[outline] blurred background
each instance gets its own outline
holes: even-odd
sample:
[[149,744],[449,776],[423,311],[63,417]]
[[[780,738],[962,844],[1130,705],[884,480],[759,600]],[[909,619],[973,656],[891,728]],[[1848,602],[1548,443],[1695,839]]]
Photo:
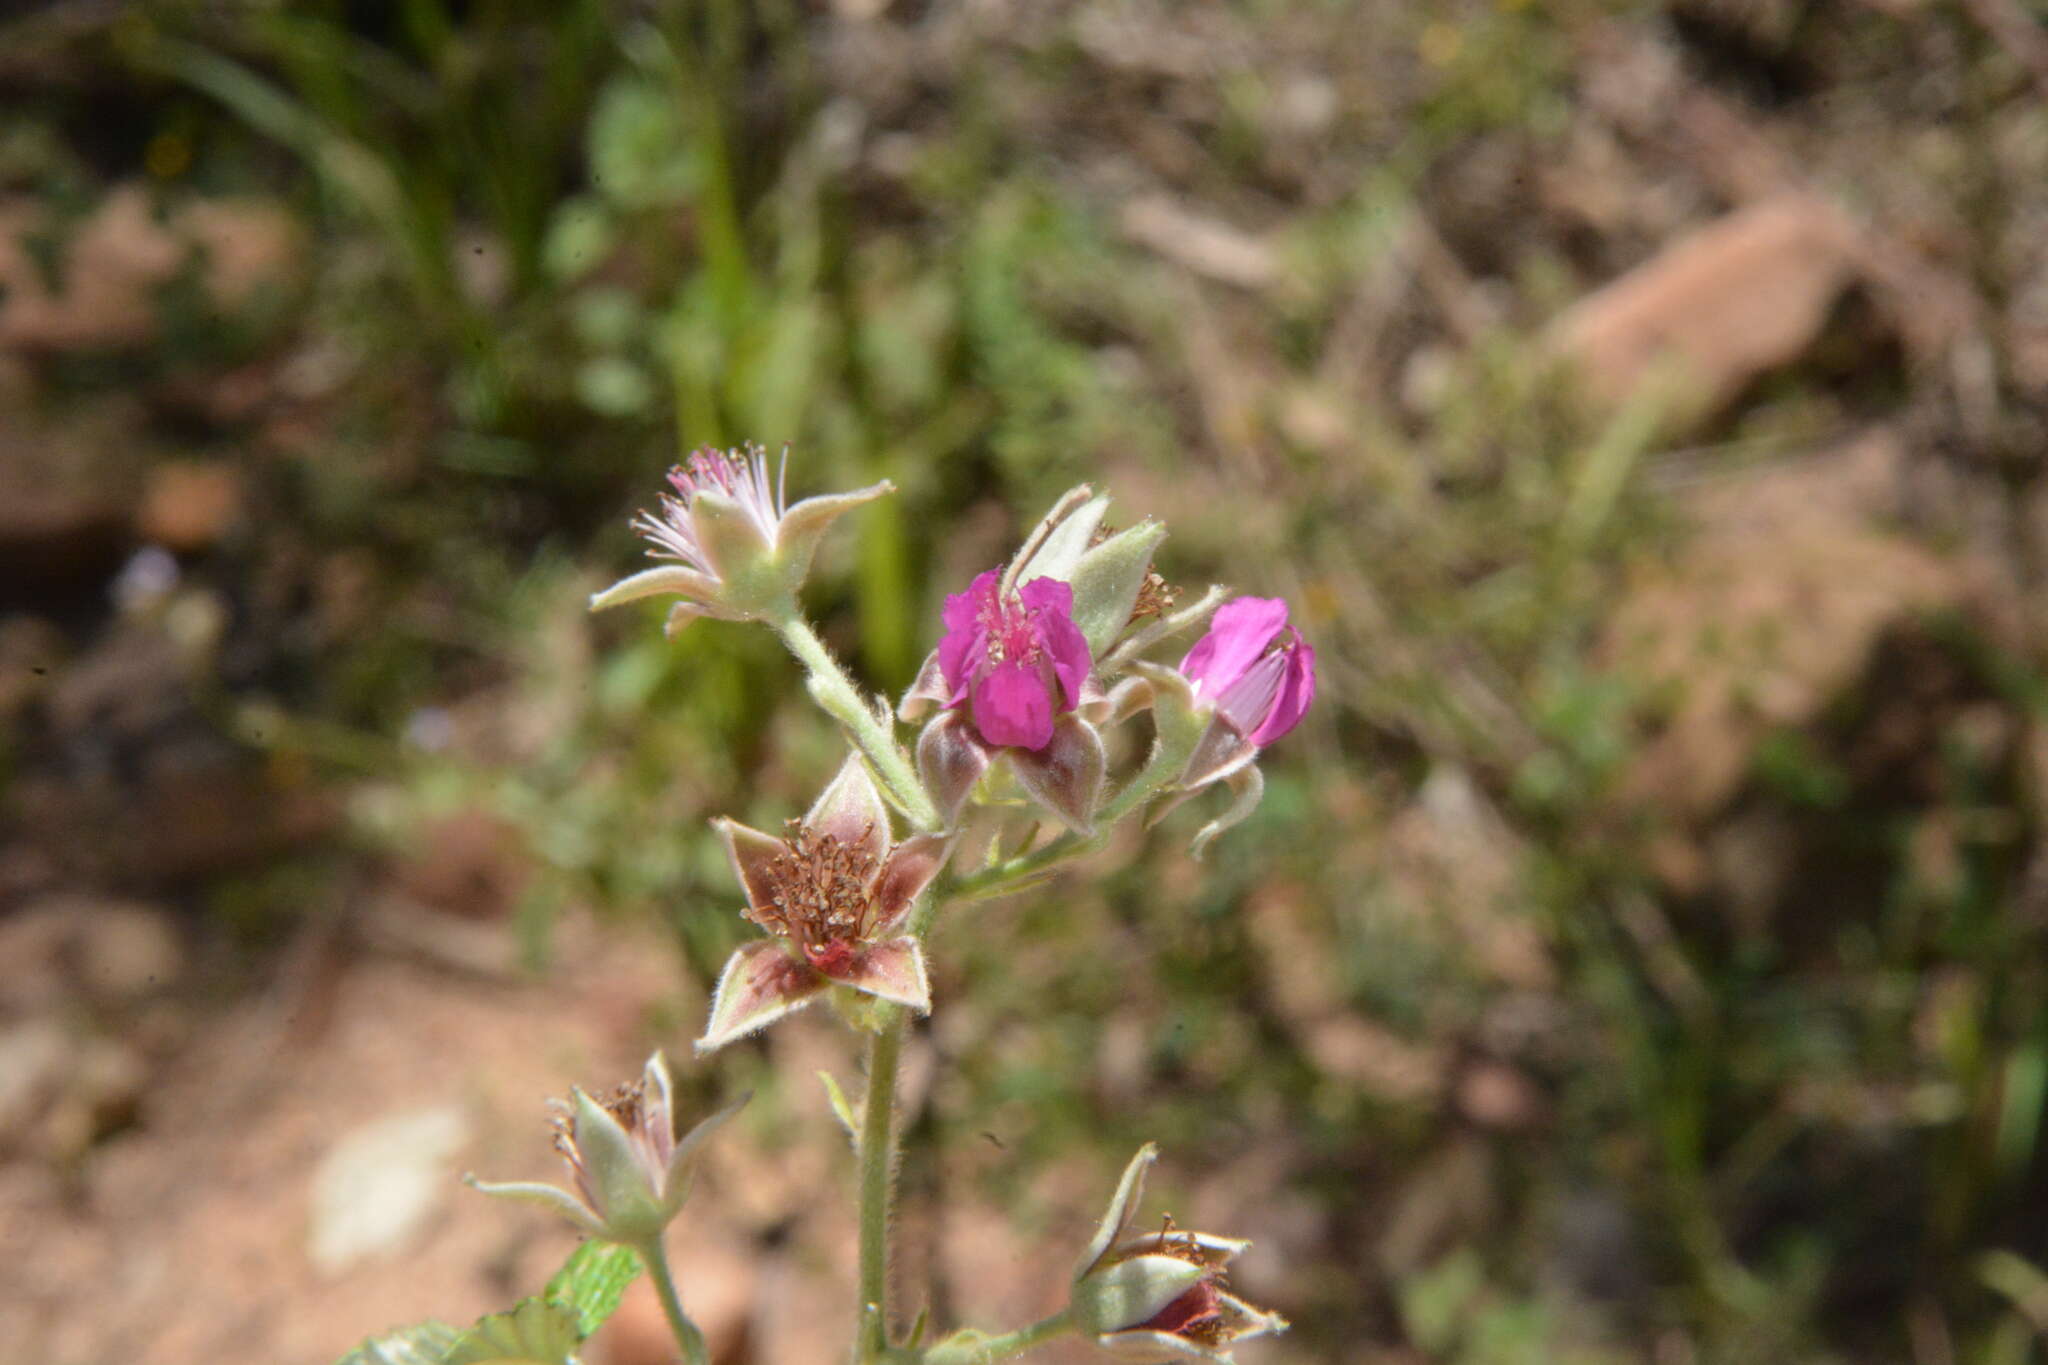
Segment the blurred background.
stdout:
[[[1247,1362],[2026,1362],[2048,1326],[2048,620],[2048,35],[2036,0],[1154,2],[178,3],[46,0],[0,17],[0,1361],[327,1363],[366,1333],[429,1315],[460,1322],[538,1288],[571,1243],[546,1221],[465,1194],[456,1174],[549,1177],[542,1098],[627,1077],[654,1043],[686,1058],[717,966],[747,931],[707,817],[770,825],[800,810],[840,753],[766,633],[708,622],[665,644],[658,604],[589,618],[585,594],[643,562],[626,524],[683,443],[789,442],[793,493],[893,478],[901,493],[845,521],[821,558],[810,605],[868,685],[900,689],[935,638],[938,604],[1080,479],[1172,527],[1158,565],[1172,582],[1287,596],[1323,664],[1318,709],[1269,755],[1263,808],[1194,865],[1189,809],[1035,894],[963,911],[937,930],[937,1015],[910,1051],[898,1283],[905,1310],[994,1329],[1049,1311],[1126,1157],[1146,1138],[1166,1149],[1144,1217],[1256,1239],[1233,1284],[1297,1323]],[[850,1165],[813,1072],[859,1084],[849,1040],[821,1014],[683,1069],[689,1109],[755,1088],[675,1238],[684,1291],[730,1365],[831,1360],[851,1304]],[[591,1350],[603,1365],[666,1360],[658,1316],[636,1299]]]

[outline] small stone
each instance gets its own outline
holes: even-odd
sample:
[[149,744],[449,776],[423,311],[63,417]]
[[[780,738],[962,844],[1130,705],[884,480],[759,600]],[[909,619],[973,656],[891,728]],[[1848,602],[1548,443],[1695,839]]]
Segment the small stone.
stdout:
[[438,1105],[389,1116],[354,1129],[340,1139],[314,1172],[307,1252],[318,1272],[333,1277],[361,1262],[390,1258],[421,1231],[453,1182],[450,1160],[469,1141],[469,1122],[460,1108],[453,1105]]
[[175,551],[190,552],[204,549],[219,541],[241,513],[242,481],[235,467],[220,461],[172,461],[153,469],[137,517],[137,529],[144,539]]
[[0,1146],[4,1146],[7,1135],[20,1134],[29,1124],[36,1110],[60,1083],[71,1052],[70,1043],[61,1026],[49,1018],[33,1018],[0,1032]]
[[72,970],[86,990],[105,1001],[124,1001],[157,992],[177,982],[186,967],[186,950],[169,915],[156,907],[135,902],[85,903],[75,910],[66,949]]

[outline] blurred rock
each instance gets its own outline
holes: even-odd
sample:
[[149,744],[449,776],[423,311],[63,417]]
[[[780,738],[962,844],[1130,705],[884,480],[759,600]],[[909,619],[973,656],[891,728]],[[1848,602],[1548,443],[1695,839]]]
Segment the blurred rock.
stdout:
[[232,465],[219,461],[171,461],[152,469],[137,520],[137,530],[144,539],[182,553],[202,550],[217,542],[239,516],[242,502],[241,475]]
[[418,832],[417,847],[394,867],[394,880],[405,895],[429,907],[467,919],[496,922],[508,917],[531,881],[532,861],[519,828],[484,810],[472,807],[432,821]]
[[1509,1131],[1523,1130],[1540,1121],[1545,1107],[1541,1094],[1534,1084],[1516,1068],[1497,1061],[1481,1060],[1466,1067],[1457,1079],[1455,1101],[1460,1112],[1472,1122],[1486,1128]]
[[[1878,430],[1831,451],[1719,479],[1691,496],[1689,510],[1698,529],[1677,556],[1642,562],[1597,651],[1606,665],[1630,671],[1649,690],[1670,695],[1669,721],[1639,752],[1620,786],[1619,802],[1630,808],[1658,808],[1683,822],[1720,810],[1747,772],[1755,743],[1769,728],[1805,724],[1858,675],[1885,628],[1934,607],[1965,605],[1983,590],[1966,565],[1946,560],[1881,524],[1899,505],[1905,453],[1897,436]],[[1668,854],[1663,861],[1677,868],[1691,861]]]
[[307,1252],[317,1271],[335,1276],[359,1263],[393,1256],[420,1231],[453,1182],[450,1160],[469,1140],[469,1122],[459,1106],[436,1105],[381,1118],[343,1134],[313,1173]]
[[1467,773],[1451,765],[1439,765],[1428,774],[1414,801],[1397,815],[1387,829],[1388,900],[1410,914],[1415,924],[1452,932],[1463,955],[1488,976],[1511,986],[1540,989],[1552,986],[1557,976],[1538,925],[1520,906],[1522,842]]
[[1557,320],[1549,344],[1578,369],[1588,395],[1603,407],[1618,407],[1637,395],[1647,383],[1668,383],[1673,419],[1700,417],[1723,406],[1758,375],[1797,359],[1819,335],[1830,307],[1854,274],[1854,235],[1831,205],[1813,196],[1789,193],[1745,208],[1681,238],[1644,264],[1589,296]]
[[60,1023],[43,1015],[0,1029],[0,1151],[16,1146],[28,1131],[41,1108],[59,1088],[71,1055],[71,1043]]
[[0,959],[9,963],[9,971],[0,977],[0,1010],[24,1012],[49,1007],[76,989],[105,1004],[122,1004],[177,983],[187,965],[184,945],[168,914],[157,906],[76,893],[59,893],[33,902],[0,920]]
[[89,993],[107,1002],[122,1002],[175,985],[185,970],[187,951],[169,915],[158,907],[135,902],[80,900],[72,911],[66,951],[71,971]]
[[42,613],[49,610],[48,595],[98,585],[119,561],[128,542],[133,495],[129,482],[109,476],[106,466],[116,447],[135,439],[120,420],[96,419],[55,427],[12,421],[0,425],[0,604],[14,603]]
[[147,187],[129,183],[112,189],[91,214],[74,226],[53,222],[41,203],[25,199],[0,201],[0,350],[59,351],[131,347],[150,340],[158,329],[158,292],[189,265],[195,268],[202,292],[213,306],[229,311],[246,306],[262,288],[280,285],[294,275],[301,254],[299,230],[283,208],[251,201],[195,200],[160,217]]
[[0,728],[9,725],[31,702],[48,690],[53,671],[68,653],[68,644],[58,627],[38,616],[18,614],[0,617]]

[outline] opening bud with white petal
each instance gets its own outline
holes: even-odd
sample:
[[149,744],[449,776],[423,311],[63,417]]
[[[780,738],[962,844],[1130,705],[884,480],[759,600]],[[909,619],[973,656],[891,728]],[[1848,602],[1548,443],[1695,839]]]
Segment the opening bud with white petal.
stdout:
[[840,514],[894,490],[887,481],[842,494],[815,496],[788,506],[783,492],[787,460],[771,481],[765,452],[755,444],[732,450],[701,448],[669,472],[673,494],[663,494],[658,510],[637,515],[632,525],[649,543],[652,557],[666,562],[623,579],[590,598],[593,611],[655,596],[681,596],[665,626],[671,639],[700,614],[728,620],[776,619],[790,613],[823,535]]

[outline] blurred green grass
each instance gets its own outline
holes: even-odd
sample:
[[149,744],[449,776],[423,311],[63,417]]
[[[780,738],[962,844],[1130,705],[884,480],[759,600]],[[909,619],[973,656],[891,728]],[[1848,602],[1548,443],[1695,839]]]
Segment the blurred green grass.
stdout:
[[[15,98],[10,187],[83,204],[130,162],[163,167],[162,193],[281,195],[318,233],[305,295],[227,356],[327,344],[349,359],[298,459],[240,455],[232,428],[207,439],[248,466],[289,540],[317,556],[369,555],[380,624],[309,650],[263,698],[263,747],[353,783],[358,836],[400,850],[424,818],[480,807],[518,830],[537,867],[517,920],[535,964],[563,912],[659,918],[707,979],[740,934],[706,816],[778,819],[831,767],[834,751],[769,642],[708,622],[669,647],[650,613],[583,623],[581,596],[637,555],[623,524],[682,441],[789,443],[804,491],[889,476],[903,489],[828,553],[813,605],[874,687],[900,688],[932,640],[937,604],[1066,484],[1086,477],[1170,522],[1169,577],[1289,596],[1324,655],[1325,702],[1271,763],[1266,805],[1198,870],[1184,860],[1185,816],[1041,897],[989,906],[941,931],[941,996],[965,1003],[942,1041],[964,1081],[913,1138],[912,1158],[998,1130],[1023,1166],[1163,1139],[1189,1172],[1271,1155],[1254,1191],[1310,1210],[1280,1233],[1298,1358],[1512,1360],[2033,1359],[2041,1261],[2047,962],[2028,892],[2040,801],[2014,738],[2039,719],[2040,660],[1961,621],[1906,629],[1829,710],[1746,753],[1737,833],[1789,843],[1791,879],[1751,921],[1659,874],[1655,840],[1688,817],[1632,805],[1622,782],[1674,702],[1595,647],[1639,564],[1683,553],[1653,413],[1587,417],[1540,345],[1544,320],[1643,244],[1555,225],[1516,168],[1560,157],[1581,128],[1578,48],[1599,23],[1660,23],[1617,6],[1241,4],[1173,23],[1136,9],[974,21],[939,11],[873,25],[791,5],[404,5],[146,6],[100,31],[36,38],[127,92],[133,147],[84,139],[94,77]],[[1176,192],[1264,226],[1277,283],[1233,289],[1132,243],[1114,204],[1167,166]],[[1794,372],[1702,439],[1737,454],[1888,416],[1897,393]],[[1904,26],[1871,9],[1828,40],[1763,19],[1764,48],[1885,78],[1919,60]],[[219,359],[177,333],[143,360],[50,369],[50,403],[72,404]],[[1871,771],[1887,691],[1912,658],[1936,675],[1915,776]],[[1417,223],[1484,282],[1458,309],[1407,288]],[[1961,29],[1954,78],[1994,105],[2013,98],[1997,56]],[[207,891],[239,923],[290,900],[269,868]],[[455,718],[455,744],[405,743],[423,715]]]

